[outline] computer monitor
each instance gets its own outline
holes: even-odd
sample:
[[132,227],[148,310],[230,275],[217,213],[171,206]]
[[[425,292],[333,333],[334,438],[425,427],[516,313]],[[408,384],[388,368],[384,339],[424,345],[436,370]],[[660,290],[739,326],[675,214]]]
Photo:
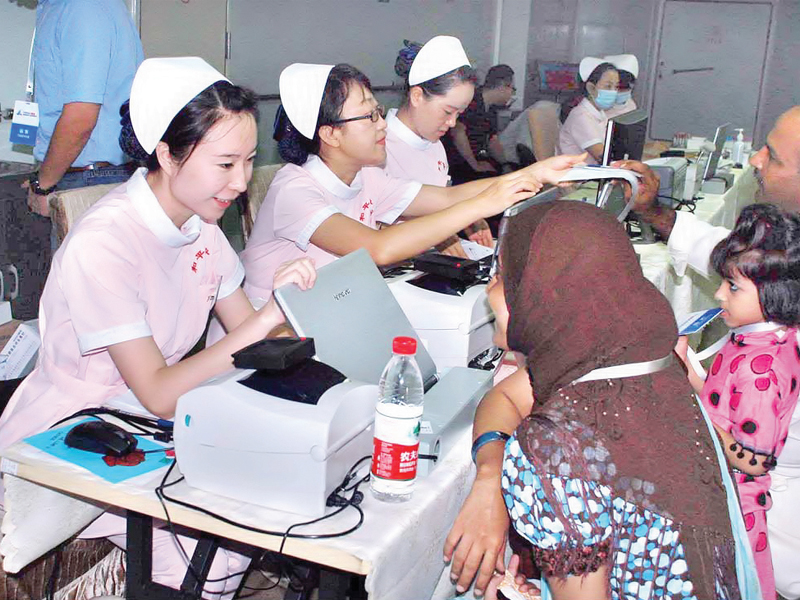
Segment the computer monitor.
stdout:
[[715,175],[725,142],[727,138],[727,133],[730,123],[726,123],[717,127],[714,139],[714,148],[711,152],[706,161],[702,179],[705,181],[711,178]]
[[613,161],[626,159],[641,160],[643,153],[647,133],[648,115],[646,111],[639,109],[615,117],[609,120],[607,124],[602,165],[607,166]]

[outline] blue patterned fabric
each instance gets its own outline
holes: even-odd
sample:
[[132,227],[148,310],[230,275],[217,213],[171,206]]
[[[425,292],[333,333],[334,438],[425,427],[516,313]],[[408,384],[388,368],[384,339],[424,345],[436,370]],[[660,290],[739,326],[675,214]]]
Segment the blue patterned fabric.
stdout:
[[[613,600],[640,600],[658,598],[696,599],[680,537],[680,532],[671,519],[639,507],[619,497],[614,497],[609,487],[564,476],[546,475],[561,506],[555,509],[547,500],[542,480],[513,436],[506,445],[502,485],[505,502],[515,529],[539,549],[556,553],[559,546],[580,544],[589,549],[604,542],[612,549],[611,570],[609,581]],[[564,519],[569,519],[582,537],[577,541],[567,533]],[[718,599],[726,597],[717,585]]]

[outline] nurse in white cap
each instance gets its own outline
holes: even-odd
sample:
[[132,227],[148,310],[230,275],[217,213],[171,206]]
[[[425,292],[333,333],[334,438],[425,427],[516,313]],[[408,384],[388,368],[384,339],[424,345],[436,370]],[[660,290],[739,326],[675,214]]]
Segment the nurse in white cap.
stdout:
[[[276,174],[261,207],[242,257],[246,272],[245,290],[256,305],[271,297],[276,266],[287,260],[306,256],[314,258],[318,267],[359,248],[366,248],[379,266],[394,263],[425,251],[479,219],[495,214],[538,191],[544,183],[555,183],[565,170],[583,157],[561,157],[535,165],[536,168],[453,187],[430,186],[390,176],[381,168],[386,159],[386,124],[383,107],[375,100],[367,77],[350,65],[292,64],[282,72],[279,83],[282,104],[288,119],[278,123],[279,152],[289,163]],[[379,223],[391,225],[400,217],[418,217],[381,229]]]
[[[39,323],[43,341],[36,367],[15,392],[0,420],[0,449],[45,429],[77,411],[102,405],[130,390],[145,410],[159,417],[172,418],[179,396],[211,377],[232,367],[232,353],[267,336],[285,318],[273,302],[256,313],[240,287],[245,270],[216,223],[228,206],[246,189],[256,149],[256,99],[252,92],[236,86],[199,58],[146,59],[140,66],[133,81],[129,111],[123,119],[123,149],[148,165],[86,210],[57,251],[41,298]],[[186,573],[186,564],[169,530],[155,529],[153,539],[153,580],[178,589]],[[248,559],[222,548],[214,560],[205,588],[208,597],[230,596],[237,589],[241,575],[219,580],[244,570]],[[125,546],[126,520],[106,512],[83,532],[82,537],[108,537],[116,544]],[[212,309],[231,333],[217,343],[183,360],[201,337]],[[276,284],[294,282],[305,288],[313,284],[314,270],[306,260],[276,269]],[[191,555],[196,541],[181,535],[182,547]]]
[[[400,109],[389,109],[386,119],[386,172],[395,177],[414,180],[427,185],[447,186],[450,180],[449,166],[445,149],[440,139],[456,124],[457,119],[466,109],[472,100],[478,76],[472,67],[460,41],[453,36],[436,36],[423,45],[406,42],[395,63],[395,72],[406,79],[406,95]],[[488,246],[492,244],[491,231],[484,219],[464,230],[470,239]],[[436,247],[444,253],[464,256],[458,237],[454,237],[451,244]]]
[[558,149],[560,153],[574,153],[587,151],[590,156],[589,164],[598,164],[602,159],[606,125],[609,117],[606,111],[615,105],[618,91],[619,75],[615,66],[601,58],[587,57],[580,62],[579,74],[584,86],[584,98],[570,113],[560,130]]
[[617,98],[614,106],[605,111],[609,119],[619,115],[635,110],[637,106],[632,96],[632,94],[639,71],[639,65],[636,56],[628,54],[605,56],[603,60],[611,63],[617,68],[619,75],[619,85]]

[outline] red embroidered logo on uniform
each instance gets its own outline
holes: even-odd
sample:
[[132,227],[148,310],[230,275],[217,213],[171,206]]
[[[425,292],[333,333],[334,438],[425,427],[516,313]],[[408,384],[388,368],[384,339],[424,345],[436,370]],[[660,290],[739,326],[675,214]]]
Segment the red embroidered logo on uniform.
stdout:
[[206,247],[202,250],[198,250],[195,255],[196,260],[192,263],[191,268],[192,272],[197,273],[197,261],[204,258],[206,256],[210,256],[210,250]]
[[[374,213],[374,209],[370,209],[374,205],[372,198],[367,201],[361,206],[362,212],[360,213],[359,220],[364,223],[366,220],[371,218]],[[367,212],[369,209],[369,216],[367,216]]]
[[438,170],[441,172],[445,172],[448,170],[447,165],[447,164],[440,160],[437,163]]

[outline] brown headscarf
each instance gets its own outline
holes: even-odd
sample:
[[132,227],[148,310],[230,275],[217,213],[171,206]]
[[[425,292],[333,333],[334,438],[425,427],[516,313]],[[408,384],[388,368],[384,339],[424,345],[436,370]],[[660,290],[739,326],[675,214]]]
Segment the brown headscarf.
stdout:
[[[643,275],[630,241],[621,226],[610,214],[584,203],[562,201],[533,207],[512,218],[501,251],[501,270],[510,317],[508,332],[509,348],[525,354],[535,398],[533,410],[516,431],[520,446],[539,473],[570,476],[610,486],[616,496],[677,522],[698,597],[713,598],[715,580],[737,597],[730,519],[712,440],[685,374],[677,362],[655,374],[572,384],[574,380],[597,368],[661,359],[671,353],[677,338],[677,327],[669,303]],[[567,544],[547,557],[546,574],[561,576],[576,572],[576,565],[587,557],[572,554]],[[616,530],[612,545],[626,532]],[[607,560],[605,551],[591,560]]]

